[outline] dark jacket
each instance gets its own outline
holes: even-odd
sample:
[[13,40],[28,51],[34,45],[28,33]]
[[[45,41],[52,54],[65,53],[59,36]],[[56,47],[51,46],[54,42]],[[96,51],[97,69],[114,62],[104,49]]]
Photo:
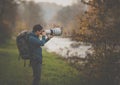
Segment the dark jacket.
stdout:
[[41,46],[45,46],[43,45],[49,40],[44,37],[46,36],[42,36],[42,40],[39,39],[39,36],[35,35],[34,32],[31,32],[29,36],[29,42],[31,53],[32,55],[31,60],[36,60],[34,61],[42,63],[42,50]]

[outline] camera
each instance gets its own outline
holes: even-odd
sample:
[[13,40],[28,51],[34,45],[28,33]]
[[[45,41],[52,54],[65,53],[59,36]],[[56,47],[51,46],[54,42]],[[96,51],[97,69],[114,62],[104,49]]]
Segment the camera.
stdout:
[[46,34],[49,35],[59,36],[62,35],[62,28],[58,27],[59,28],[54,28],[47,30],[45,30]]

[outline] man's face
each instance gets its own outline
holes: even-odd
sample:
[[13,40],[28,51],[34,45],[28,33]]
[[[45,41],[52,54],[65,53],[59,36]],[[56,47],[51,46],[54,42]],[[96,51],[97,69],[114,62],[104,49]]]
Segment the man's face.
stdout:
[[42,34],[43,30],[39,30],[41,31],[37,31],[36,34],[38,36]]

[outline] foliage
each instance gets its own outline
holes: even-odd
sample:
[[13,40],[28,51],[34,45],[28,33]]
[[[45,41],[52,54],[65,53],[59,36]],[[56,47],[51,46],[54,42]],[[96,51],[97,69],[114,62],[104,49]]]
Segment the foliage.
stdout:
[[33,24],[44,24],[43,15],[41,7],[39,4],[34,2],[35,1],[31,1],[27,2],[29,1],[25,1],[19,5],[18,10],[19,12],[18,21],[20,21],[24,23],[30,28],[31,28],[35,25]]
[[15,25],[16,17],[17,13],[16,8],[17,10],[17,5],[14,0],[0,0],[0,44],[1,44],[5,42],[6,42],[6,40],[10,38],[12,33],[12,31]]
[[57,20],[59,24],[60,23],[64,28],[64,32],[63,30],[64,33],[62,34],[66,34],[63,36],[71,35],[71,31],[78,26],[77,25],[78,24],[75,24],[75,27],[74,24],[75,23],[77,22],[76,21],[75,17],[78,15],[82,15],[86,9],[86,6],[85,5],[81,3],[76,3],[78,4],[73,4],[72,6],[68,6],[64,7],[59,11],[58,12],[56,16],[56,22]]
[[[73,35],[72,36],[73,40],[84,41],[82,42],[87,42],[91,43],[92,47],[93,47],[94,51],[92,54],[88,54],[86,58],[86,61],[88,61],[84,63],[84,67],[82,70],[83,75],[87,78],[90,83],[91,81],[91,85],[119,85],[120,75],[120,57],[119,59],[120,53],[120,37],[119,39],[120,33],[120,19],[119,14],[120,16],[120,10],[118,10],[120,7],[120,1],[118,0],[90,0],[88,1],[84,0],[80,0],[84,3],[88,5],[88,9],[83,16],[83,17],[78,18],[78,22],[77,20],[76,24],[79,24],[79,27],[73,31]],[[75,31],[76,30],[78,31]]]

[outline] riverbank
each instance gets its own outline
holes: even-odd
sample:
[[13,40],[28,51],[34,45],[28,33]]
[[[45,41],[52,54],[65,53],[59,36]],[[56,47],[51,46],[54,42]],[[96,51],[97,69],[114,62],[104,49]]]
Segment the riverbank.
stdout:
[[[25,68],[24,65],[24,61],[22,60],[18,61],[18,53],[17,49],[15,45],[15,42],[10,42],[10,43],[1,47],[0,48],[0,79],[0,84],[3,85],[31,85],[32,81],[32,71],[31,67],[28,66],[29,65],[29,61],[27,61],[27,65]],[[44,85],[83,85],[82,83],[82,79],[80,78],[79,73],[76,69],[72,68],[68,63],[61,59],[55,54],[47,52],[48,51],[43,50],[43,64],[42,69],[41,84]]]

